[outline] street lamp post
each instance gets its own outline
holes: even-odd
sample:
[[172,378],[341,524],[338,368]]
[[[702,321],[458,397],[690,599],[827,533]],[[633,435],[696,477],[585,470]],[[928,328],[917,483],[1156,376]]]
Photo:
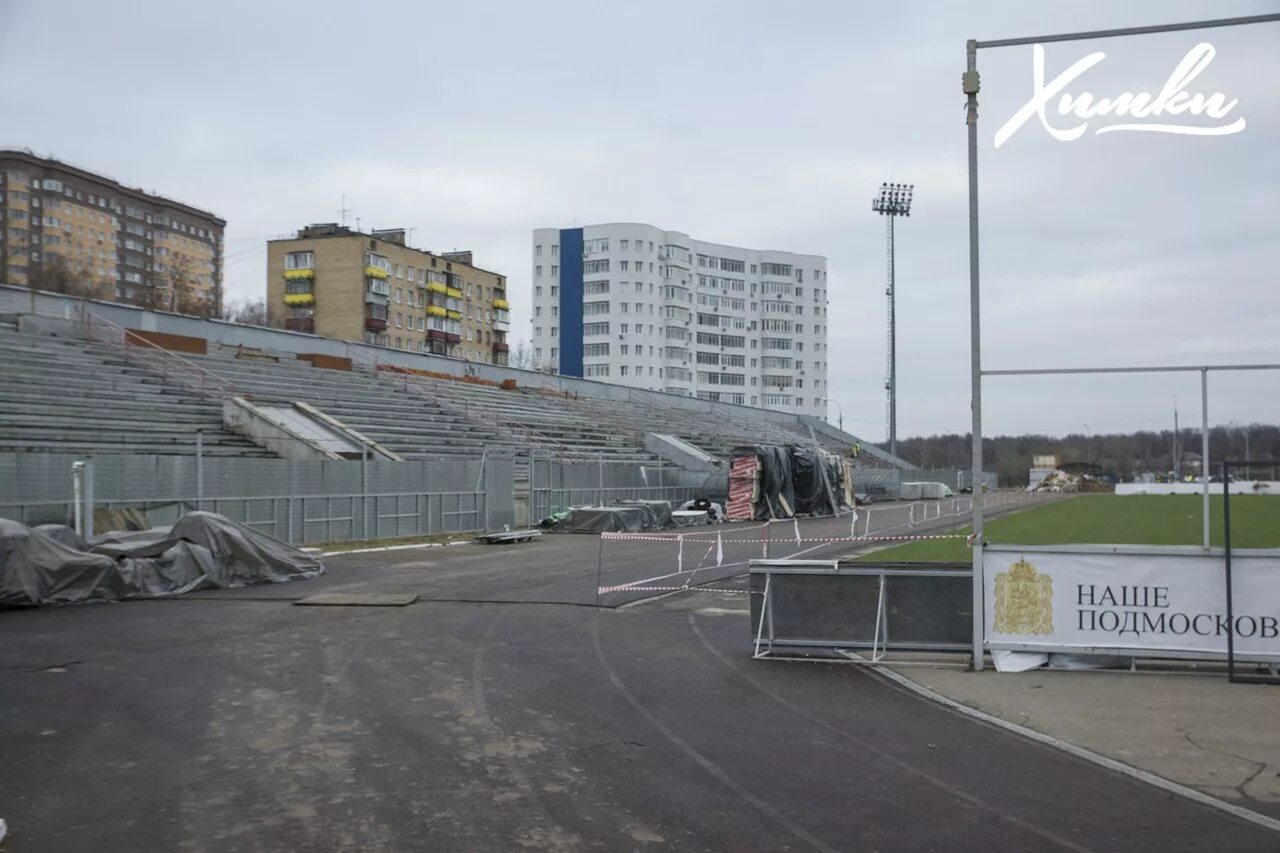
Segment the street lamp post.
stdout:
[[884,216],[887,221],[887,335],[887,374],[885,387],[887,392],[887,428],[890,453],[896,455],[896,325],[895,280],[894,222],[896,216],[909,216],[914,186],[910,184],[882,183],[879,194],[872,202],[872,210]]
[[841,402],[832,398],[830,402],[834,402],[837,406],[838,410],[838,428],[843,432],[843,414]]

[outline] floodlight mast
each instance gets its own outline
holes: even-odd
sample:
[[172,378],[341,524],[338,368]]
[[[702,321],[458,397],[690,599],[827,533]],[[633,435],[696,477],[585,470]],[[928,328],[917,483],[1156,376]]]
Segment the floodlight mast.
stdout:
[[896,456],[896,313],[894,219],[898,216],[909,216],[914,188],[914,184],[882,183],[879,194],[872,202],[873,211],[885,216],[887,221],[887,344],[885,389],[887,393],[886,410],[888,448],[890,453]]

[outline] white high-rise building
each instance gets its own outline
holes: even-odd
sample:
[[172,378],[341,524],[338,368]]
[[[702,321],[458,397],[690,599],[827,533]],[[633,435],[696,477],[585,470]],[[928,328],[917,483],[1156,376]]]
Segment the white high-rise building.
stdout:
[[685,234],[636,223],[615,223],[567,229],[541,228],[533,231],[533,349],[537,366],[551,372],[702,398],[827,417],[827,260],[822,256],[753,250],[695,240]]

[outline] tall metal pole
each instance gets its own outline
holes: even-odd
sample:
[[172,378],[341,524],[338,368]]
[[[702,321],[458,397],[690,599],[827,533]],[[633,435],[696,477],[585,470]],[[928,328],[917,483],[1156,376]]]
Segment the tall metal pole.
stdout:
[[1202,457],[1201,472],[1203,484],[1202,505],[1203,548],[1207,551],[1210,547],[1210,475],[1208,411],[1207,390],[1207,369],[1202,369],[1201,374],[1202,421]]
[[887,292],[889,319],[888,338],[889,363],[888,376],[888,434],[891,455],[897,456],[896,439],[896,311],[894,226],[895,214],[887,217],[888,261],[888,283]]
[[197,511],[203,510],[204,485],[203,480],[203,431],[198,429],[196,432],[196,506]]
[[972,496],[972,567],[973,571],[972,590],[973,669],[980,672],[984,666],[984,597],[983,558],[983,507],[984,497],[981,401],[981,355],[980,308],[977,125],[978,120],[977,97],[980,86],[976,66],[977,40],[968,40],[966,48],[967,66],[963,81],[963,89],[967,96],[966,120],[968,135],[969,225],[969,275],[970,281],[972,464],[971,478]]

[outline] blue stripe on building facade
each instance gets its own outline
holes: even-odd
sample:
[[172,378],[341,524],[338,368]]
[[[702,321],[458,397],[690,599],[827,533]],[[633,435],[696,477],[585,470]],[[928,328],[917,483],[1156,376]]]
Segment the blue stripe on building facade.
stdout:
[[583,228],[559,230],[559,372],[565,376],[583,377]]

